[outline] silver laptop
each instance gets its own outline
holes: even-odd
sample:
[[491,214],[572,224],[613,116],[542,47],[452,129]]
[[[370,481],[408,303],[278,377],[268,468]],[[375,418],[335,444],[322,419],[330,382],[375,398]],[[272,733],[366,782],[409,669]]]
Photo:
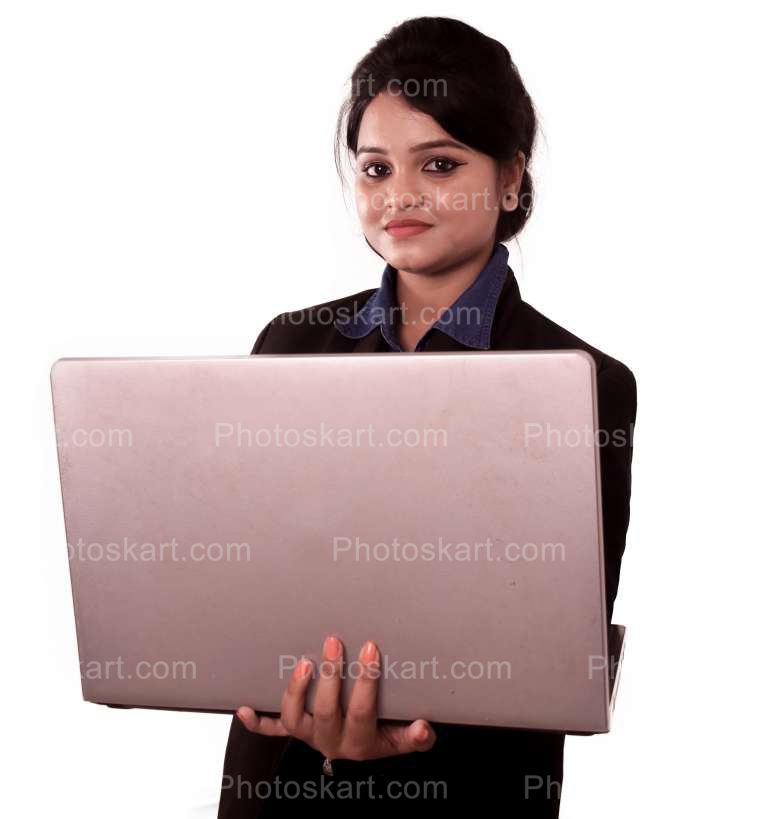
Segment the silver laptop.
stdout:
[[[608,732],[623,641],[622,626],[608,631],[605,606],[595,364],[582,350],[526,352],[485,351],[385,354],[308,354],[194,358],[63,358],[54,363],[51,374],[65,525],[84,700],[115,706],[230,711],[244,704],[275,715],[291,673],[303,654],[319,664],[324,636],[335,633],[345,645],[344,708],[359,674],[358,651],[371,638],[383,654],[377,713],[384,718],[589,733]],[[316,680],[310,686],[306,706],[311,713]]]

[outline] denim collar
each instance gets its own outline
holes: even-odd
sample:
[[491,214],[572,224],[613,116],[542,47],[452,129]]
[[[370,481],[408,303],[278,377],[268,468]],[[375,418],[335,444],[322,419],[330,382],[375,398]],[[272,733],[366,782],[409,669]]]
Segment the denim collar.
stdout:
[[[492,325],[497,302],[507,274],[509,253],[506,246],[498,242],[484,267],[470,285],[426,332],[418,342],[415,351],[419,351],[433,332],[439,330],[463,345],[472,348],[486,350],[490,349]],[[383,336],[391,348],[397,351],[403,351],[397,337],[397,319],[401,308],[395,303],[395,289],[397,270],[388,263],[383,272],[380,286],[351,318],[338,318],[334,323],[339,332],[349,338],[360,339],[379,326]]]

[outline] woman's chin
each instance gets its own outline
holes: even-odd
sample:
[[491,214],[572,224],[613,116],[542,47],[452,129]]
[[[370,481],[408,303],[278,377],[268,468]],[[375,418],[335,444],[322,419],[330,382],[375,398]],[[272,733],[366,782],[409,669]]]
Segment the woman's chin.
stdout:
[[435,236],[429,236],[435,228],[431,228],[424,232],[408,238],[386,238],[380,251],[390,264],[397,269],[412,272],[419,272],[421,268],[431,267],[440,253],[440,248]]

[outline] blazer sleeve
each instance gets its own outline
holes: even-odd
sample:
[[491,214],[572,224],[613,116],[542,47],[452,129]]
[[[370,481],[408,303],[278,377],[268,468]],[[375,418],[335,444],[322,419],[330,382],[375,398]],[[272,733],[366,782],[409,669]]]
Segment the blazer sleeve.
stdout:
[[260,353],[265,342],[268,334],[274,324],[280,316],[277,316],[265,325],[258,335],[258,336],[251,350],[251,356]]
[[611,621],[615,598],[618,590],[621,562],[625,550],[626,536],[630,518],[631,470],[633,447],[633,434],[636,418],[637,402],[636,380],[631,370],[619,361],[613,360],[598,371],[597,378],[599,427],[597,433],[600,455],[601,492],[607,612],[608,626]]
[[270,791],[267,787],[259,787],[260,782],[271,782],[279,766],[283,754],[288,746],[291,737],[272,737],[250,732],[235,714],[232,718],[225,754],[221,788],[217,819],[254,819],[259,813],[265,797]]
[[[225,752],[220,796],[217,819],[255,819],[264,800],[258,795],[268,793],[268,788],[258,788],[260,782],[269,782],[274,777],[291,737],[272,737],[250,732],[241,722],[237,715],[233,715]],[[259,334],[251,350],[252,355],[260,353],[275,319],[266,325]]]

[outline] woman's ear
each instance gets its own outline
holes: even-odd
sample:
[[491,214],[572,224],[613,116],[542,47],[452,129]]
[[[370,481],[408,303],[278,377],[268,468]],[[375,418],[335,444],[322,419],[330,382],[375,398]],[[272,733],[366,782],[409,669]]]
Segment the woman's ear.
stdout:
[[518,195],[526,166],[526,157],[522,151],[518,151],[516,158],[502,162],[500,171],[501,199],[501,205],[502,209],[509,211],[515,210],[518,205]]

